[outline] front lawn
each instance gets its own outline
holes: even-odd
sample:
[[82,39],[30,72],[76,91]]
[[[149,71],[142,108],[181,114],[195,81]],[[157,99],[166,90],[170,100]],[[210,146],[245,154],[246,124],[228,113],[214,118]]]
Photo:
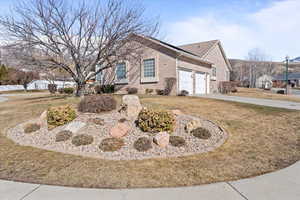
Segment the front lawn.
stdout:
[[4,103],[0,103],[0,179],[21,181],[44,184],[100,188],[129,188],[152,187],[165,187],[186,186],[233,180],[259,175],[286,167],[300,160],[300,112],[238,103],[191,97],[140,96],[143,105],[158,108],[164,108],[181,109],[184,113],[202,117],[214,121],[227,130],[229,137],[224,145],[212,152],[183,157],[159,159],[153,159],[130,161],[116,161],[83,157],[48,151],[30,147],[20,146],[5,137],[5,129],[12,127],[31,118],[37,117],[50,106],[70,103],[74,104],[78,103],[78,99],[71,97],[42,95],[32,97],[23,96],[15,97]]
[[229,95],[236,96],[245,97],[258,98],[274,100],[279,100],[295,102],[300,102],[300,98],[290,95],[279,94],[271,93],[270,91],[262,90],[264,89],[250,88],[238,88],[238,92],[236,93],[232,93]]

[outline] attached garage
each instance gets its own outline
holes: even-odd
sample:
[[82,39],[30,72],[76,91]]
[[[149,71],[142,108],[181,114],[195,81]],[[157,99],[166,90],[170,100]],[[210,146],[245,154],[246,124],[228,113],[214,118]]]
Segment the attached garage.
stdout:
[[183,69],[180,69],[178,72],[178,74],[179,78],[178,76],[179,83],[178,81],[179,86],[178,89],[179,87],[179,92],[183,90],[185,90],[189,92],[189,94],[193,94],[193,73],[194,72]]
[[178,72],[178,90],[179,94],[182,90],[185,90],[189,92],[189,95],[198,95],[205,94],[209,93],[209,84],[210,80],[209,78],[209,74],[208,74],[204,72],[199,72],[187,69],[179,69]]

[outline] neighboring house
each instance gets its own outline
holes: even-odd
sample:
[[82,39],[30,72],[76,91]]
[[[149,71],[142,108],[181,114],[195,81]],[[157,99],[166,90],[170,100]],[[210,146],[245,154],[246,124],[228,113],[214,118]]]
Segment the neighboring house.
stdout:
[[257,88],[266,89],[271,89],[273,82],[272,83],[273,77],[269,75],[264,75],[260,76],[260,77],[256,79],[256,84],[255,84]]
[[[134,41],[142,44],[143,50],[140,59],[120,61],[116,66],[115,73],[115,87],[120,93],[125,92],[127,88],[134,87],[138,89],[139,93],[145,93],[145,89],[161,90],[166,88],[166,79],[170,78],[174,78],[177,80],[171,93],[173,95],[179,94],[182,90],[188,91],[190,95],[196,95],[212,93],[218,91],[218,83],[221,81],[229,81],[229,75],[231,67],[227,59],[221,44],[218,40],[188,45],[177,47],[153,38],[136,35],[134,37]],[[95,78],[101,82],[101,74]]]
[[[300,73],[289,73],[288,75],[288,79],[289,85],[291,85],[293,87],[300,87]],[[276,85],[285,85],[286,83],[286,74],[282,74],[275,76],[273,79],[273,83]]]

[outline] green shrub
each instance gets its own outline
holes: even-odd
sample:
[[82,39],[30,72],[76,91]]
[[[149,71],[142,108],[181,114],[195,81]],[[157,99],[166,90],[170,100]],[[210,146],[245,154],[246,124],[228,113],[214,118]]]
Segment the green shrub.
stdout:
[[138,117],[137,124],[140,127],[142,131],[147,132],[155,133],[160,132],[172,132],[174,129],[176,123],[175,118],[173,114],[167,111],[160,110],[144,109],[139,113]]
[[140,138],[134,142],[134,147],[137,151],[144,152],[150,150],[152,147],[152,140],[148,139],[150,138],[144,137],[142,137]]
[[106,95],[94,95],[90,96],[86,96],[79,104],[78,109],[80,112],[91,113],[100,113],[106,111],[110,111],[116,109],[117,102],[116,101],[112,96]]
[[173,146],[177,147],[181,147],[185,145],[186,143],[185,139],[179,136],[170,136],[169,141],[169,143]]
[[60,131],[58,134],[57,132],[56,139],[55,141],[58,142],[66,141],[70,139],[72,137],[73,133],[71,131],[63,130],[64,131]]
[[73,145],[78,146],[83,146],[87,145],[92,144],[94,140],[92,136],[83,134],[79,135],[78,135],[74,137],[73,136],[72,143]]
[[26,134],[31,133],[38,131],[41,127],[39,124],[32,123],[34,124],[29,124],[25,125],[24,130],[24,131]]
[[212,136],[211,135],[210,131],[204,128],[200,127],[198,128],[197,128],[191,131],[192,135],[195,137],[202,139],[208,139]]
[[76,118],[76,111],[69,105],[65,105],[67,106],[52,107],[48,109],[47,114],[47,121],[50,128],[54,128],[55,127],[64,125],[72,121]]
[[57,92],[57,85],[55,84],[48,84],[48,89],[51,94],[55,94],[53,93]]
[[113,152],[118,150],[122,148],[124,145],[125,144],[123,139],[119,138],[105,138],[107,139],[103,139],[100,144],[99,147],[102,151],[107,152]]
[[73,94],[74,92],[74,88],[63,88],[65,94]]
[[101,85],[101,93],[114,93],[115,89],[115,86],[113,85]]

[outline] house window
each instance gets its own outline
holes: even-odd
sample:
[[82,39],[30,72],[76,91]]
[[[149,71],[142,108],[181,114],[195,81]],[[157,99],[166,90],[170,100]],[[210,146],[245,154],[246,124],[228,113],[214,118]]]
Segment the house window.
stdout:
[[127,79],[126,78],[126,64],[124,63],[121,63],[117,64],[116,72],[117,80]]
[[212,77],[216,77],[217,73],[217,71],[216,67],[212,67]]
[[144,77],[147,78],[151,78],[155,77],[155,60],[153,59],[146,59],[148,60],[144,60]]

